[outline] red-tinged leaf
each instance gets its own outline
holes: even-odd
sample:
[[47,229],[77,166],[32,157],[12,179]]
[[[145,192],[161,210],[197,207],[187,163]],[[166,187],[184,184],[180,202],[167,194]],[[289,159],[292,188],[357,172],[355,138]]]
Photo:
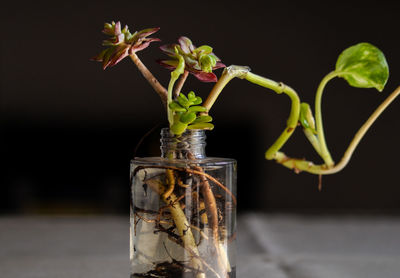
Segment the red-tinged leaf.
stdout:
[[213,73],[212,72],[208,73],[203,72],[199,71],[195,73],[193,72],[191,72],[196,78],[203,82],[216,82],[218,81],[217,76]]
[[119,21],[116,24],[115,22],[109,23],[105,23],[103,32],[111,38],[103,41],[103,45],[107,46],[108,48],[104,50],[97,56],[92,58],[94,60],[103,62],[103,69],[116,64],[129,55],[133,53],[144,49],[149,46],[150,42],[161,41],[157,38],[148,38],[146,37],[158,31],[161,28],[149,28],[142,30],[138,32],[131,33],[126,25],[122,31],[121,28],[121,24]]
[[110,63],[110,59],[114,53],[114,49],[115,51],[116,47],[111,47],[109,48],[108,48],[106,52],[104,54],[102,62],[103,62],[103,70],[105,70],[108,66]]
[[153,28],[149,28],[142,30],[138,32],[137,32],[136,36],[140,39],[140,38],[144,38],[154,33],[156,33],[159,29],[160,31],[160,27],[157,27]]
[[175,48],[178,45],[176,44],[170,44],[166,45],[160,46],[160,49],[166,54],[171,57],[176,57]]
[[117,35],[121,34],[121,24],[119,20],[115,25],[114,32],[115,35]]
[[216,69],[222,68],[226,67],[226,65],[220,62],[217,62],[215,66],[214,65],[213,70]]
[[112,66],[116,65],[118,63],[123,59],[128,56],[129,46],[123,45],[125,46],[121,46],[116,49],[115,49],[114,53],[110,59],[110,60],[107,66],[111,67]]
[[151,41],[152,42],[162,41],[160,39],[156,38],[147,38],[143,40],[132,46],[130,52],[132,53],[140,51],[146,48],[150,45]]
[[95,61],[102,62],[103,60],[103,58],[108,49],[105,49],[103,50],[97,55],[91,58],[90,59],[90,60]]
[[114,34],[114,30],[113,29],[112,24],[109,23],[105,23],[102,32],[107,35],[112,35]]
[[156,62],[162,66],[168,69],[173,70],[178,66],[179,62],[178,60],[157,60]]
[[193,45],[193,44],[190,39],[184,36],[181,36],[178,40],[179,43],[182,50],[185,54],[189,54],[196,48]]

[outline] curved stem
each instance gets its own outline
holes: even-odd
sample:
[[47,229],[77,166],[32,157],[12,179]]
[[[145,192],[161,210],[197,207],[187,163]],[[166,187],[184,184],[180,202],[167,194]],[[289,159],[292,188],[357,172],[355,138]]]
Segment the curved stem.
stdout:
[[396,90],[391,93],[378,107],[361,127],[358,131],[353,138],[339,163],[333,167],[329,167],[324,164],[320,165],[316,165],[312,162],[301,159],[291,158],[287,157],[284,153],[278,151],[276,158],[277,162],[288,168],[293,169],[296,171],[303,171],[319,175],[325,175],[332,174],[336,173],[340,171],[347,165],[351,158],[351,157],[361,140],[375,121],[382,113],[393,101],[396,97],[400,95],[400,85]]
[[321,174],[332,174],[340,171],[346,166],[350,159],[354,151],[364,136],[372,125],[376,120],[382,113],[393,101],[400,93],[400,86],[390,94],[378,107],[371,115],[365,123],[361,127],[355,135],[352,140],[344,154],[340,162],[333,168]]
[[141,61],[138,56],[134,53],[133,53],[129,55],[131,59],[145,78],[148,82],[153,88],[160,97],[165,107],[167,103],[167,91],[159,82],[143,63]]
[[172,101],[172,96],[175,82],[177,81],[181,74],[184,74],[185,70],[185,62],[184,58],[180,55],[178,55],[179,62],[177,67],[176,67],[174,71],[171,72],[171,76],[170,81],[168,86],[167,99],[167,114],[170,128],[172,126],[173,122],[173,112],[170,108],[169,106]]
[[168,87],[167,102],[167,114],[170,128],[172,126],[173,122],[173,112],[170,108],[169,105],[172,101],[172,96],[174,85],[179,76],[180,75],[176,76],[177,75],[173,73],[175,72],[171,72],[171,76]]
[[232,79],[236,77],[243,78],[244,75],[250,71],[249,67],[232,65],[230,66],[225,68],[221,76],[209,94],[207,98],[203,104],[203,106],[207,108],[207,112],[209,111],[224,88]]
[[326,143],[323,126],[322,119],[322,115],[321,106],[323,90],[328,82],[340,73],[333,71],[326,75],[322,80],[317,90],[315,101],[315,113],[316,127],[318,139],[320,146],[320,154],[325,163],[329,167],[333,167],[334,163],[331,156]]
[[271,160],[276,158],[276,154],[282,147],[290,137],[293,133],[298,123],[300,111],[300,100],[296,92],[290,87],[282,83],[278,83],[272,80],[254,74],[249,72],[245,75],[245,79],[251,82],[264,87],[272,90],[279,94],[284,93],[290,97],[292,103],[289,118],[287,121],[287,126],[282,133],[274,143],[267,151],[265,155],[266,159]]

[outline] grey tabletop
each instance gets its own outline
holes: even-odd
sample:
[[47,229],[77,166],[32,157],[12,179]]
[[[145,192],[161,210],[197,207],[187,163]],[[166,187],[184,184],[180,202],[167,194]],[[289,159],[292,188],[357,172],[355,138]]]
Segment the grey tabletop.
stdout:
[[[400,217],[315,216],[250,214],[239,216],[238,233],[238,248],[237,277],[243,278],[400,278]],[[29,217],[3,216],[0,220],[0,278],[120,278],[129,277],[129,218],[117,216]]]

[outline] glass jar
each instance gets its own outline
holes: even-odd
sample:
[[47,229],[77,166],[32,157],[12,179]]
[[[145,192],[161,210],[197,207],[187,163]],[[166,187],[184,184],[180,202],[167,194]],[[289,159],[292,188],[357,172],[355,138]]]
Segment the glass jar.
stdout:
[[232,159],[205,157],[205,132],[201,130],[188,130],[180,136],[173,136],[168,129],[161,129],[161,157],[136,158],[131,162],[130,245],[131,277],[141,277],[230,278],[235,277],[236,264],[235,260],[236,214],[236,161]]

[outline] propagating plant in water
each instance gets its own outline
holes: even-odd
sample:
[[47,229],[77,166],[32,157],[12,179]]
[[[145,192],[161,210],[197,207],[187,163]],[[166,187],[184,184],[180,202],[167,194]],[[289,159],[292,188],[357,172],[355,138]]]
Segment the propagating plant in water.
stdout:
[[[346,166],[359,142],[377,118],[400,93],[400,86],[384,100],[356,133],[338,164],[334,162],[328,149],[324,134],[321,105],[323,92],[327,83],[335,77],[344,78],[351,86],[359,88],[374,88],[382,92],[389,76],[388,65],[383,53],[376,47],[368,43],[359,43],[344,50],[338,58],[335,69],[324,77],[318,87],[315,97],[315,117],[309,104],[301,101],[295,90],[281,82],[274,81],[251,72],[249,67],[232,65],[227,68],[214,53],[213,48],[207,45],[196,47],[188,37],[179,37],[178,43],[160,46],[161,51],[169,57],[157,62],[171,71],[169,84],[164,88],[141,61],[136,53],[148,47],[150,43],[160,41],[156,38],[149,38],[160,28],[151,28],[131,33],[126,25],[122,30],[120,22],[105,23],[103,32],[111,38],[103,42],[106,47],[94,60],[102,62],[104,69],[115,65],[126,57],[130,58],[159,96],[166,108],[169,125],[169,130],[163,132],[167,143],[175,146],[172,151],[167,149],[164,154],[164,164],[149,162],[134,167],[132,171],[133,182],[140,180],[141,194],[147,198],[151,197],[148,192],[156,194],[163,204],[159,209],[153,210],[131,203],[131,212],[135,215],[134,236],[139,222],[146,223],[151,226],[141,226],[141,232],[158,233],[165,234],[167,241],[162,242],[165,250],[161,251],[169,256],[169,260],[162,261],[160,253],[150,255],[156,257],[152,260],[146,250],[137,250],[136,245],[132,247],[134,253],[142,258],[142,263],[147,260],[154,264],[144,272],[134,272],[131,277],[234,277],[234,269],[225,245],[234,240],[235,234],[226,230],[226,224],[231,215],[227,207],[233,208],[236,204],[234,193],[219,175],[213,166],[196,159],[195,149],[176,147],[192,143],[191,139],[196,138],[198,130],[212,130],[214,126],[209,112],[226,85],[234,78],[239,78],[288,96],[291,100],[291,109],[287,124],[282,133],[266,152],[265,157],[293,170],[298,173],[302,171],[322,176],[339,172]],[[292,158],[280,151],[298,126],[301,126],[306,137],[324,162],[317,165],[305,159]],[[186,94],[181,90],[190,73],[202,82],[215,82],[205,102],[191,90]],[[176,245],[186,254],[182,260],[174,258]],[[219,68],[224,68],[218,79],[213,71]],[[193,136],[188,142],[186,136]]]

